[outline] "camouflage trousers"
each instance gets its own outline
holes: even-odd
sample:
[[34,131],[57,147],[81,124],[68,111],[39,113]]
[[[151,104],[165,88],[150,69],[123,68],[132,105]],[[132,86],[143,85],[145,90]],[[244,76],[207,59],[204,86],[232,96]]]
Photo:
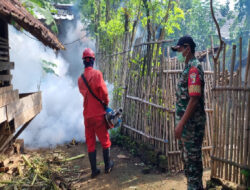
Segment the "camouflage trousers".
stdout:
[[203,172],[202,157],[202,149],[201,151],[202,145],[202,140],[196,141],[192,139],[193,140],[187,141],[179,141],[180,143],[180,149],[182,153],[182,159],[184,163],[184,169],[185,175],[187,179],[188,190],[203,190],[202,179]]

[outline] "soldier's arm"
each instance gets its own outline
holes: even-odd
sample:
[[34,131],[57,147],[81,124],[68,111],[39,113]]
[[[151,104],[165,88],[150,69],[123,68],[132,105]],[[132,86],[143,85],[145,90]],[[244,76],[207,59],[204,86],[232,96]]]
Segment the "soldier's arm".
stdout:
[[193,96],[192,98],[191,96],[189,101],[185,112],[177,126],[175,130],[175,136],[177,139],[181,138],[182,131],[184,126],[192,115],[195,110],[197,105],[199,101],[199,97],[197,97]]
[[188,79],[188,90],[190,98],[186,110],[179,123],[175,130],[175,134],[176,138],[181,138],[182,131],[184,126],[190,118],[195,110],[200,98],[201,94],[201,84],[200,77],[198,71],[198,69],[194,67],[192,67],[189,72]]

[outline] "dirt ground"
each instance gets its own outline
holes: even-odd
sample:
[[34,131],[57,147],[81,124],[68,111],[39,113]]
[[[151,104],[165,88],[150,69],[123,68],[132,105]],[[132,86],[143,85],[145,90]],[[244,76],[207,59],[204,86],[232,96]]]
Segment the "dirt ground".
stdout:
[[[68,163],[69,170],[63,175],[73,177],[79,180],[72,182],[72,186],[76,189],[83,190],[133,190],[177,190],[185,190],[187,186],[186,179],[182,173],[178,174],[173,174],[161,173],[157,170],[153,170],[148,174],[143,174],[142,171],[145,167],[139,158],[132,157],[126,150],[116,146],[111,148],[111,155],[115,164],[113,171],[109,174],[104,174],[104,164],[102,156],[102,149],[100,145],[101,144],[97,144],[97,160],[98,166],[101,170],[101,174],[97,178],[93,179],[90,178],[90,174],[91,172],[89,162],[87,155],[87,151],[86,144],[78,144],[80,145],[70,147],[66,146],[60,146],[55,149],[46,149],[32,150],[33,153],[36,152],[42,155],[50,154],[52,152],[56,152],[64,154],[69,157],[78,155],[83,153],[86,154],[86,157],[81,159],[75,160]],[[203,179],[204,187],[206,182],[210,177],[210,170],[206,170],[203,175]]]

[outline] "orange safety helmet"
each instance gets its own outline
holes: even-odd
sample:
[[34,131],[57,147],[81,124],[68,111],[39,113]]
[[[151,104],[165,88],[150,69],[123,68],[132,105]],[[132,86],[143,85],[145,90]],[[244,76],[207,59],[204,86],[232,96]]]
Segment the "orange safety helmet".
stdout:
[[95,54],[93,50],[89,48],[85,48],[85,51],[84,49],[82,59],[84,59],[88,57],[90,57],[94,59],[95,59]]

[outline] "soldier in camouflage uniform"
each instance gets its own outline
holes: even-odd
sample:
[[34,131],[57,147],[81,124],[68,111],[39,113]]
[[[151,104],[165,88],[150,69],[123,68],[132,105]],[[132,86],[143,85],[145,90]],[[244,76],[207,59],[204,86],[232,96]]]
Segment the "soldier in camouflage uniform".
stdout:
[[176,121],[175,136],[179,141],[179,146],[182,153],[182,158],[184,163],[184,167],[185,175],[187,178],[188,190],[203,190],[202,179],[203,168],[202,163],[202,150],[201,152],[203,138],[205,129],[205,125],[206,117],[204,105],[204,73],[202,67],[199,62],[194,56],[195,50],[195,44],[193,40],[190,36],[184,36],[180,38],[176,46],[172,47],[172,51],[178,51],[179,55],[177,57],[180,62],[185,62],[185,66],[177,86],[176,95],[177,99],[176,106]]

